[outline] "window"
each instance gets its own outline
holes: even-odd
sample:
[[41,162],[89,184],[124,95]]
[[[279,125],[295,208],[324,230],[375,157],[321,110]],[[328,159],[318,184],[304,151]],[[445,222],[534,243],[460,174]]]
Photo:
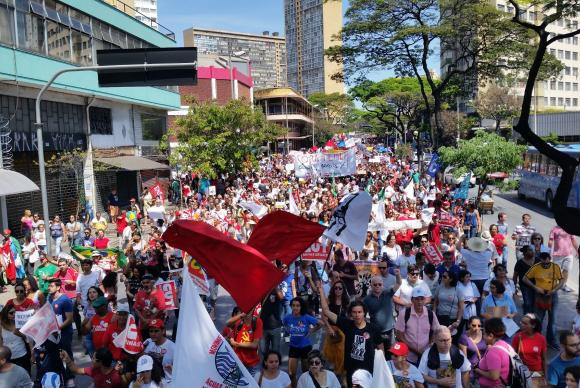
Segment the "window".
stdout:
[[564,54],[563,50],[557,50],[557,58],[559,59],[563,59]]
[[514,12],[514,8],[511,6],[507,6],[507,12],[511,14],[515,13]]
[[578,68],[576,67],[572,67],[572,76],[576,76],[577,78],[578,74]]
[[572,40],[572,44],[577,45],[578,43],[578,37],[573,37]]
[[501,4],[498,4],[497,7],[498,10],[504,12],[505,12],[505,6]]
[[72,62],[83,65],[93,65],[92,54],[92,49],[91,38],[87,35],[75,30],[71,30],[72,42]]
[[538,155],[537,163],[537,172],[539,172],[541,174],[546,174],[547,170],[547,164],[549,163],[549,159],[546,156],[542,155]]
[[48,53],[51,56],[59,58],[65,60],[71,60],[70,32],[69,28],[60,24],[47,20],[47,31]]
[[575,107],[579,106],[578,105],[578,98],[573,98],[572,101],[572,105]]
[[567,66],[566,66],[564,70],[564,74],[566,75],[570,75],[571,73],[571,68]]
[[159,141],[164,133],[166,125],[166,117],[158,116],[142,113],[141,114],[142,136],[142,140]]
[[31,13],[18,11],[17,14],[17,23],[18,27],[17,31],[18,37],[18,47],[22,49],[29,50],[42,53],[46,53],[45,43],[44,26],[43,19]]
[[544,97],[544,105],[547,106],[549,105],[549,99],[548,97]]
[[533,11],[530,11],[529,14],[529,20],[532,21],[536,21],[537,17],[537,13]]
[[89,110],[90,125],[91,129],[91,134],[111,135],[113,132],[111,110],[106,108],[94,107],[90,107]]
[[577,61],[578,59],[578,53],[576,52],[572,52],[572,60]]
[[559,97],[558,100],[558,106],[563,106],[564,104],[564,99],[561,97]]
[[550,105],[552,106],[556,106],[556,98],[554,97],[550,97]]
[[14,17],[13,19],[14,8],[2,4],[4,0],[0,0],[0,42],[10,45],[14,44]]
[[565,90],[567,91],[571,91],[571,83],[569,82],[565,82]]
[[578,91],[578,83],[572,83],[572,91]]
[[567,60],[571,59],[571,52],[569,51],[565,51],[565,59]]
[[550,49],[550,51],[549,51],[551,55],[556,56],[556,49]]
[[570,98],[566,98],[565,100],[565,104],[566,106],[570,106],[571,104],[571,100]]
[[564,90],[564,82],[560,81],[558,83],[558,90]]
[[557,84],[557,82],[555,81],[550,81],[550,89],[552,90],[556,90]]

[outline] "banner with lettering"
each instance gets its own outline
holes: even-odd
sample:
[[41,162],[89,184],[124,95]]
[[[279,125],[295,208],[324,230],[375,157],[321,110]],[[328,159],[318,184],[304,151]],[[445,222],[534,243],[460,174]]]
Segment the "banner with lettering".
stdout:
[[156,284],[156,288],[162,291],[164,295],[165,299],[165,310],[174,310],[178,308],[177,303],[177,291],[174,279],[168,281],[160,282]]
[[295,176],[299,178],[304,178],[313,176],[332,177],[348,176],[356,174],[356,148],[353,147],[347,150],[337,150],[330,152],[304,153],[296,151],[290,152],[290,156],[294,159],[294,166]]
[[209,285],[206,274],[204,270],[201,266],[195,259],[191,259],[188,265],[188,272],[194,284],[198,289],[198,294],[209,296],[210,292]]
[[435,245],[431,243],[427,243],[423,248],[422,246],[421,251],[425,257],[425,260],[429,263],[434,264],[432,265],[437,265],[441,263],[443,259],[442,255],[440,251]]
[[19,329],[23,327],[30,318],[34,315],[35,311],[33,310],[27,310],[23,311],[16,311],[15,314],[15,328]]
[[160,184],[158,183],[156,183],[156,184],[149,188],[149,191],[155,200],[158,196],[161,200],[163,204],[165,200],[163,191]]
[[301,255],[303,260],[326,260],[328,256],[329,252],[329,246],[323,244],[319,242],[315,242],[305,251]]

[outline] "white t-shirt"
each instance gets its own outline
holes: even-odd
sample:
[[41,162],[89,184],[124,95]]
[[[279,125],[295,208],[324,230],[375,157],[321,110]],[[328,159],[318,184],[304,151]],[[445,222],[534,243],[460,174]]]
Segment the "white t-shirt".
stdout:
[[[342,388],[335,374],[327,370],[326,373],[326,384],[319,387],[323,388]],[[300,377],[298,381],[297,388],[316,388],[311,377],[308,372],[304,372]]]
[[83,274],[85,273],[80,273],[77,278],[76,285],[76,291],[81,297],[82,305],[85,306],[87,302],[87,293],[89,288],[93,286],[99,287],[99,278],[100,272],[93,271],[88,275]]
[[420,371],[413,365],[409,363],[407,373],[405,376],[402,370],[397,369],[393,361],[386,361],[389,367],[394,378],[394,382],[400,387],[404,387],[408,386],[415,387],[415,382],[424,383],[424,378]]
[[[475,297],[479,298],[480,294],[475,284],[470,281],[466,287],[462,282],[457,282],[457,288],[462,292],[465,301],[470,300]],[[465,303],[464,313],[463,318],[468,319],[473,316],[477,315],[476,306],[475,302],[469,304]]]
[[405,304],[411,303],[411,299],[413,288],[417,287],[421,287],[425,290],[427,297],[431,297],[432,295],[430,290],[426,283],[423,280],[419,279],[417,281],[414,285],[409,284],[408,279],[403,279],[401,285],[396,292],[394,296],[400,297]]
[[163,360],[162,362],[165,374],[165,376],[162,381],[164,387],[171,383],[172,379],[172,374],[173,360],[175,349],[175,343],[168,339],[161,345],[156,344],[150,339],[146,339],[143,343],[145,353],[155,353],[161,355]]
[[[146,384],[142,384],[141,387],[142,388],[159,388],[159,385],[153,381],[150,383]],[[132,381],[129,386],[129,388],[134,388],[134,382]],[[164,385],[163,385],[164,387],[166,386]]]
[[386,254],[387,256],[389,261],[393,263],[396,263],[397,258],[402,254],[402,251],[400,246],[396,244],[395,245],[394,247],[390,247],[385,244],[382,248],[381,251],[381,255],[382,255]]
[[[439,353],[440,363],[440,368],[436,370],[429,369],[427,365],[428,359],[429,348],[422,355],[419,366],[419,370],[423,375],[427,375],[433,378],[442,378],[442,376],[450,376],[455,375],[455,379],[456,383],[455,388],[463,388],[461,374],[470,371],[471,365],[467,357],[464,356],[464,361],[459,371],[454,369],[451,364],[451,358],[449,353],[445,354]],[[426,384],[427,388],[437,388],[437,384]],[[436,377],[438,373],[440,376]]]
[[467,269],[471,274],[471,280],[485,280],[489,278],[489,264],[492,258],[492,252],[488,250],[481,252],[477,252],[465,249],[461,249],[461,254],[465,263],[466,263]]
[[[260,388],[287,388],[291,383],[289,376],[285,371],[279,371],[279,375],[274,379],[270,380],[263,376]],[[260,372],[255,375],[255,381],[258,382],[262,373]]]

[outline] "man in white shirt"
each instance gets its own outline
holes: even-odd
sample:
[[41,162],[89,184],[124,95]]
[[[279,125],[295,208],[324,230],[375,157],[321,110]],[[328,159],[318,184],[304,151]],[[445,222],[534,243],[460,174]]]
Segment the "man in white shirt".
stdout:
[[175,343],[165,337],[165,327],[162,319],[154,319],[149,322],[148,326],[150,338],[149,338],[143,342],[144,350],[145,353],[154,353],[161,359],[165,375],[162,381],[164,388],[171,387],[172,377],[173,360],[175,349]]
[[94,286],[98,288],[100,279],[99,278],[100,272],[90,270],[92,269],[93,261],[90,259],[83,259],[81,262],[81,267],[82,273],[79,274],[76,281],[76,297],[77,305],[81,305],[86,308],[87,302],[87,293],[90,287]]
[[395,302],[397,309],[399,309],[407,307],[411,307],[411,299],[412,293],[414,288],[419,287],[423,289],[426,295],[425,300],[425,304],[429,304],[431,300],[432,295],[430,290],[426,283],[419,278],[419,271],[416,265],[410,265],[408,268],[407,278],[403,280],[401,285],[394,295],[392,300]]

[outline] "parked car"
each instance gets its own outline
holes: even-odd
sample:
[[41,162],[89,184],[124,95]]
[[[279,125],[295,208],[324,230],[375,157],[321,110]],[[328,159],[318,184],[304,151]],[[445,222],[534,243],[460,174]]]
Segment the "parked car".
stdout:
[[[456,178],[453,174],[455,169],[455,167],[449,166],[444,171],[444,183],[449,184],[451,184],[460,185],[466,177],[467,173],[461,175],[457,177]],[[470,187],[474,187],[476,184],[476,177],[472,174],[471,173],[470,180]]]

